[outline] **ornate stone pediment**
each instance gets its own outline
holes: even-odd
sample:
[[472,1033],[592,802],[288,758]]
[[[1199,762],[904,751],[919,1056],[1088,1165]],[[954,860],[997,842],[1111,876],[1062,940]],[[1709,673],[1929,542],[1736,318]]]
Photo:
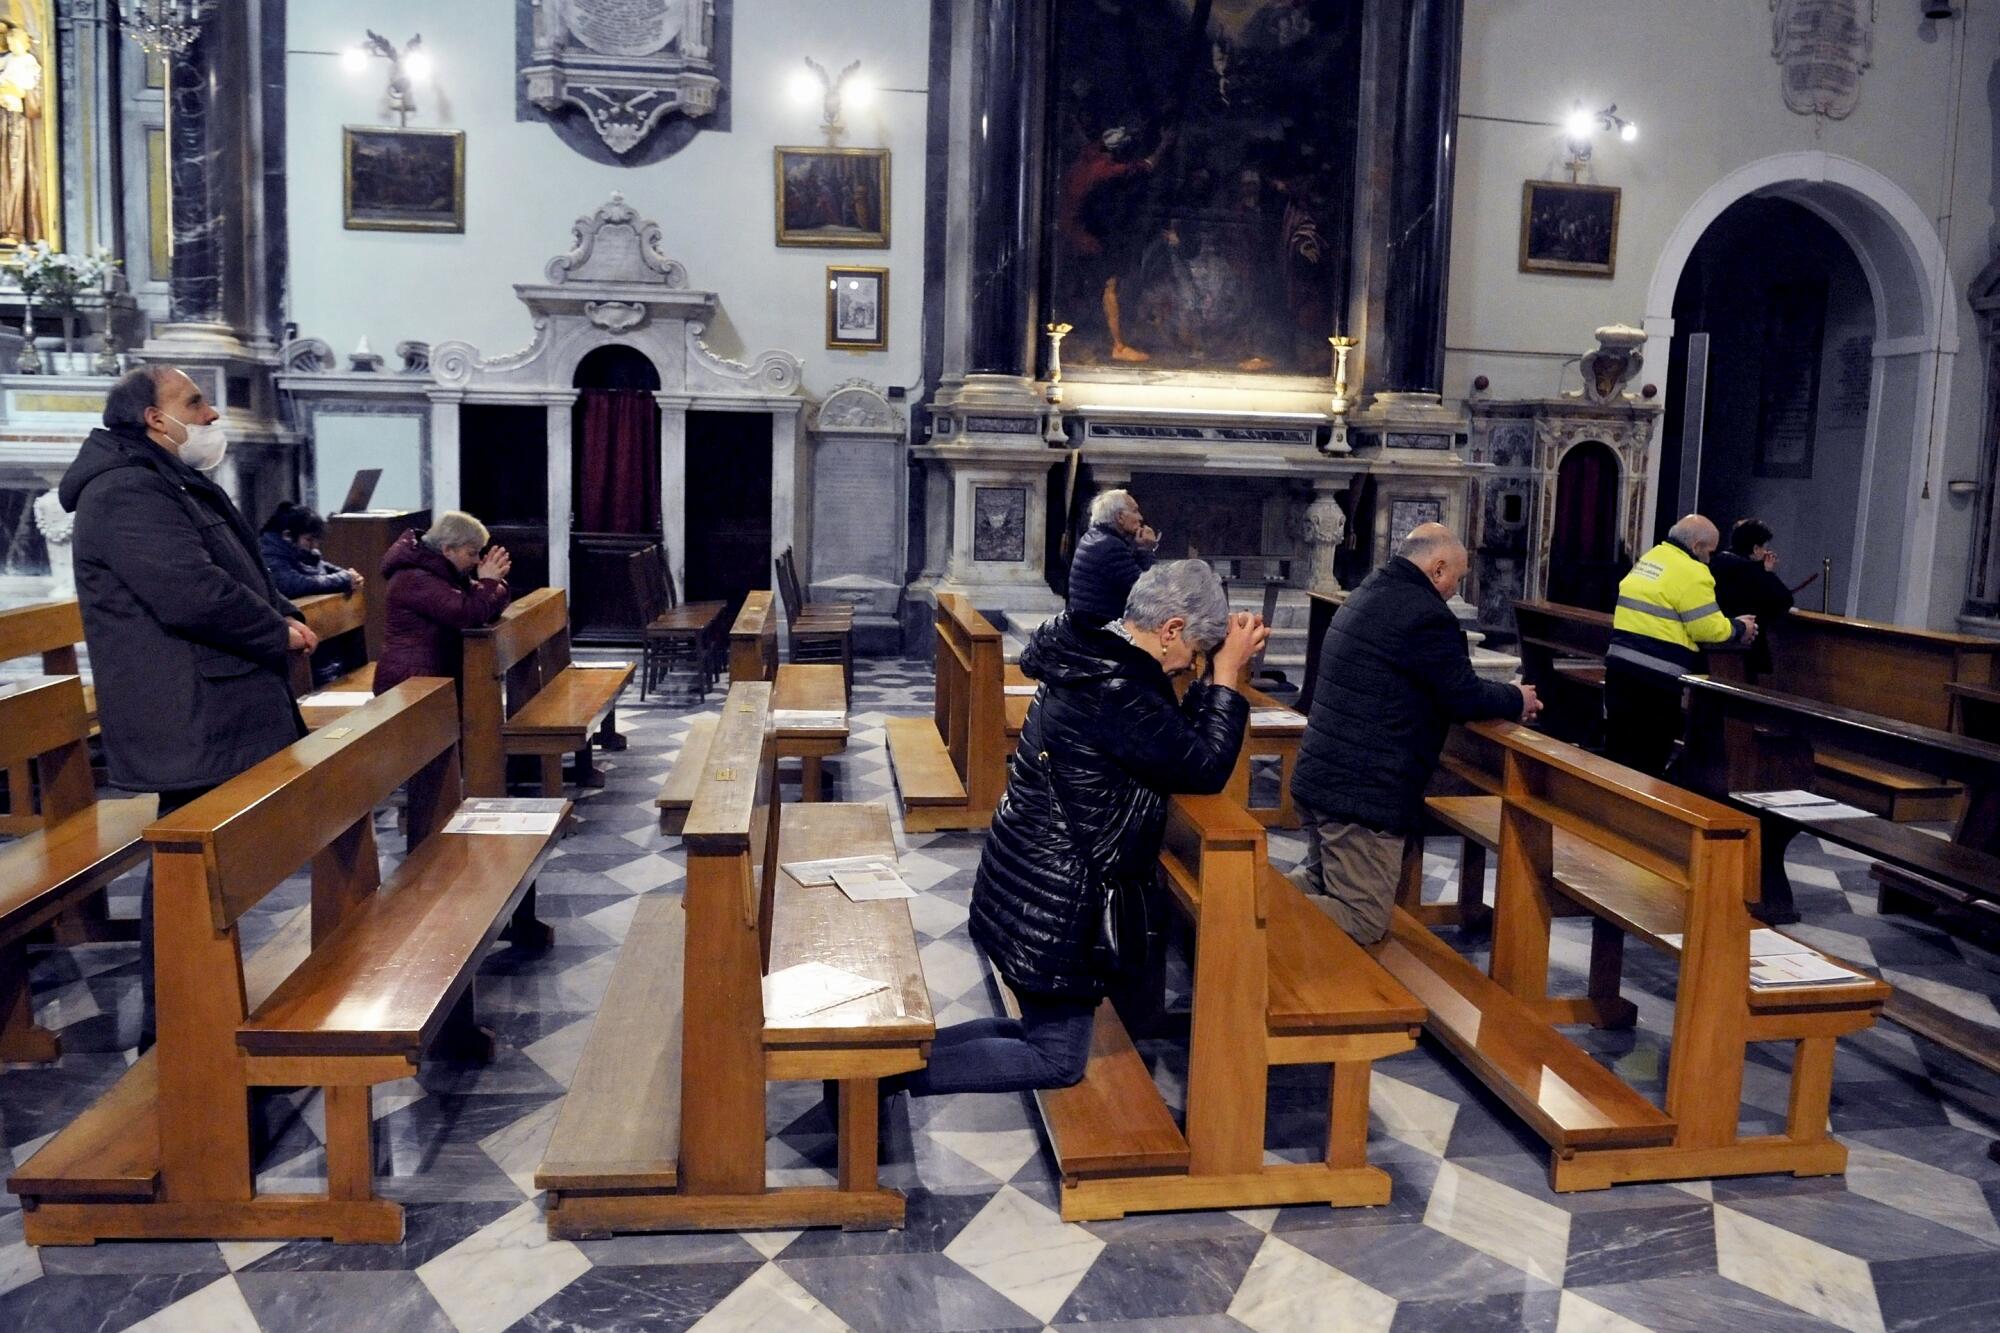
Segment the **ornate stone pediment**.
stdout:
[[552,114],[571,107],[581,111],[600,140],[622,157],[643,143],[669,115],[697,120],[714,114],[724,88],[715,60],[715,8],[713,0],[532,0],[532,53],[519,72],[530,102]]
[[853,379],[845,382],[828,395],[818,409],[812,426],[819,435],[901,435],[905,429],[904,415],[869,380]]

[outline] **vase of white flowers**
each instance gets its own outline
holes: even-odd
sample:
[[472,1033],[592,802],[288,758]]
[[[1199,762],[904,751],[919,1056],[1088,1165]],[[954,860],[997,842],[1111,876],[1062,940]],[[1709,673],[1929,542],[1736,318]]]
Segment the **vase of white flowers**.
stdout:
[[18,252],[17,281],[29,304],[30,314],[37,305],[60,318],[65,356],[73,360],[76,319],[80,294],[91,291],[102,291],[120,261],[100,251],[85,255],[51,250],[46,242],[39,242]]

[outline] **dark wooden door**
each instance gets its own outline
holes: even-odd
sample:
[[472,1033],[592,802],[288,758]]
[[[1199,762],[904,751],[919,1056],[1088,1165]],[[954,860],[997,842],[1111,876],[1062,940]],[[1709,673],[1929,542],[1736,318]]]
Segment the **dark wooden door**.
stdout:
[[727,600],[731,619],[748,591],[772,587],[772,527],[771,417],[767,412],[690,412],[687,417],[686,454],[685,588],[681,590],[684,601]]

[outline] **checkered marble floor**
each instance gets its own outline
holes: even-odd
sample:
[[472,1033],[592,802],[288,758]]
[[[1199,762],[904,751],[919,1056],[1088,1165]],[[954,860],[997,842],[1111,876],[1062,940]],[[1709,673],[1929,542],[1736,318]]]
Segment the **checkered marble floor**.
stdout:
[[[408,1205],[401,1245],[132,1243],[37,1251],[23,1244],[18,1200],[0,1194],[0,1329],[355,1330],[983,1330],[1097,1327],[1143,1329],[1991,1329],[2000,1326],[2000,1169],[1985,1153],[2000,1128],[2000,1081],[1887,1025],[1840,1044],[1831,1125],[1852,1155],[1845,1179],[1766,1178],[1554,1195],[1546,1185],[1546,1149],[1432,1044],[1375,1066],[1370,1153],[1395,1179],[1391,1203],[1376,1209],[1286,1208],[1062,1224],[1050,1162],[1027,1097],[969,1096],[894,1104],[884,1124],[884,1180],[909,1192],[908,1228],[892,1233],[789,1232],[548,1241],[532,1176],[640,895],[678,892],[685,868],[675,842],[657,834],[651,802],[694,713],[636,701],[620,712],[630,749],[603,757],[607,785],[580,800],[581,821],[539,883],[557,946],[534,958],[497,946],[478,979],[478,1008],[502,1040],[498,1058],[485,1068],[438,1063],[375,1094],[382,1192]],[[0,1072],[0,1168],[22,1161],[124,1068],[139,1020],[135,952],[124,945],[54,952],[35,969],[37,1010],[68,1051],[58,1067]],[[1915,923],[1875,915],[1864,862],[1800,837],[1791,864],[1808,940],[1973,1019],[2000,1026],[2000,959]],[[941,1024],[994,1011],[994,992],[964,927],[979,835],[902,836],[904,873],[922,893],[911,906]],[[894,801],[881,726],[886,715],[927,711],[931,671],[913,664],[865,662],[856,683],[851,750],[829,765],[835,799]],[[1665,961],[1637,948],[1627,958],[1637,1029],[1582,1037],[1599,1057],[1653,1097],[1662,1096],[1673,973]],[[830,1181],[835,1139],[813,1085],[780,1084],[769,1095],[769,1169],[778,1182]],[[266,1104],[265,1184],[304,1189],[323,1169],[318,1097],[294,1092]],[[1275,1072],[1267,1147],[1278,1159],[1310,1156],[1327,1099],[1320,1070]],[[1786,1110],[1786,1062],[1759,1049],[1744,1085],[1746,1127],[1778,1128]],[[244,922],[250,945],[306,900],[296,880]],[[1170,1043],[1143,1048],[1170,1103],[1179,1104],[1186,1065]],[[1586,929],[1563,922],[1554,957],[1565,981],[1582,986]],[[1440,840],[1425,864],[1436,896],[1452,877],[1454,848]],[[1290,865],[1303,848],[1282,833],[1270,840],[1273,859]]]

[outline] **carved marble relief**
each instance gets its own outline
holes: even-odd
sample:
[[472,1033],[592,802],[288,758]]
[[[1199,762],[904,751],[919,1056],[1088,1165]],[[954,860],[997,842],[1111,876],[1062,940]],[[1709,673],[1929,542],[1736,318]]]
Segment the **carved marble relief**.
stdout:
[[973,493],[973,560],[978,561],[1017,562],[1026,558],[1025,541],[1027,490],[1019,487],[975,487]]
[[717,56],[717,0],[526,0],[530,37],[518,74],[528,102],[555,122],[582,117],[598,141],[620,160],[627,160],[673,117],[688,127],[674,148],[682,145],[700,123],[714,116],[726,92],[726,73]]

